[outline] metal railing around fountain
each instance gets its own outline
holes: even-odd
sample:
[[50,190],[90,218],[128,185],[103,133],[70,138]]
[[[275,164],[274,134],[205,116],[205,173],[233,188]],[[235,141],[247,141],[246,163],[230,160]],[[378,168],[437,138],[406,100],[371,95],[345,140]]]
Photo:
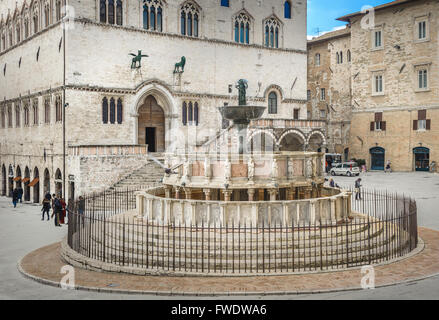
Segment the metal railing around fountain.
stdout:
[[217,275],[270,274],[327,270],[381,263],[405,256],[416,248],[418,243],[416,202],[409,198],[392,193],[375,190],[362,190],[361,199],[357,200],[352,196],[352,210],[363,213],[344,221],[340,221],[334,225],[313,225],[301,224],[283,227],[264,225],[262,227],[226,225],[222,227],[210,226],[206,227],[198,226],[154,225],[127,213],[135,208],[135,190],[126,190],[109,191],[84,197],[83,201],[77,201],[69,210],[68,236],[67,240],[69,247],[87,259],[122,267],[124,272],[130,272],[134,269],[144,269],[146,273],[158,271],[173,274],[202,274]]

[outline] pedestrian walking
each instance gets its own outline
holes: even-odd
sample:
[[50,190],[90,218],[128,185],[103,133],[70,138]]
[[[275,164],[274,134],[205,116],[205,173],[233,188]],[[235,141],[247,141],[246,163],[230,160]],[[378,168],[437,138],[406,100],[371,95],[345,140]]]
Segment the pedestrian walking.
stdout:
[[85,204],[85,200],[81,195],[79,198],[78,209],[78,213],[80,217],[82,224],[84,224],[84,220]]
[[362,188],[361,182],[362,180],[363,179],[359,178],[355,181],[355,193],[356,191],[355,199],[358,200],[362,200],[361,193],[361,186]]
[[18,190],[18,199],[17,203],[19,201],[21,204],[22,202],[23,192],[24,192],[21,186],[19,186],[17,190]]
[[12,196],[12,202],[14,206],[15,209],[18,201],[18,197],[19,193],[17,188],[16,187],[13,191]]
[[391,164],[390,160],[387,160],[386,166],[385,168],[385,172],[387,172],[391,173],[392,169],[391,171]]
[[61,226],[59,222],[60,220],[60,216],[62,213],[62,206],[60,200],[57,196],[54,196],[52,200],[53,210],[52,217],[54,217],[54,220],[55,226]]
[[63,197],[60,197],[60,203],[62,207],[62,209],[60,215],[60,224],[65,224],[65,221],[64,221],[66,214],[66,205],[65,201]]
[[51,220],[49,214],[51,206],[50,200],[45,197],[43,200],[42,205],[42,219],[40,220],[44,220],[45,213],[47,213],[47,221]]

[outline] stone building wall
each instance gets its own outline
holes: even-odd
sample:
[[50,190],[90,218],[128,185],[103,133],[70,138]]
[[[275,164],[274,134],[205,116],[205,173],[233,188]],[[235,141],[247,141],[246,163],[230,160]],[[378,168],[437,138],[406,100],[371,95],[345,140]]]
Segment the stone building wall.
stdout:
[[[353,100],[354,113],[350,135],[350,152],[353,157],[365,159],[371,168],[371,148],[380,147],[385,150],[385,161],[390,160],[395,171],[411,171],[415,169],[413,148],[423,146],[430,149],[430,162],[434,161],[438,162],[437,119],[439,95],[439,80],[437,76],[439,69],[439,16],[439,3],[435,1],[413,1],[375,11],[375,25],[377,29],[369,30],[361,28],[361,15],[342,18],[351,22],[352,66],[351,74],[353,81]],[[427,118],[431,120],[431,130],[414,130],[413,121],[418,119],[418,110],[426,110]],[[428,89],[418,90],[418,72],[421,68],[428,70]],[[371,131],[371,122],[375,121],[374,113],[382,113],[382,121],[386,122],[385,130]],[[383,92],[379,94],[373,93],[373,78],[375,74],[383,75]],[[427,36],[425,40],[417,40],[418,22],[423,20],[427,22]],[[372,37],[375,30],[382,30],[382,48],[374,49],[372,45]]]
[[[327,143],[328,152],[343,153],[348,146],[348,142],[351,113],[351,80],[350,75],[351,61],[349,61],[349,57],[351,49],[350,40],[350,28],[347,28],[325,34],[308,42],[308,96],[307,109],[309,117],[313,119],[322,119],[327,120],[327,132],[328,136]],[[322,101],[322,96],[321,89],[325,89],[325,99]],[[318,61],[317,55],[320,55],[320,64]]]

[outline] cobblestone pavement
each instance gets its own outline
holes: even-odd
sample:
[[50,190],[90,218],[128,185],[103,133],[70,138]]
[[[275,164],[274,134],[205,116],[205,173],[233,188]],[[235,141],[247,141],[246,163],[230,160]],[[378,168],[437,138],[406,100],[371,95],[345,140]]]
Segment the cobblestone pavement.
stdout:
[[[41,221],[40,207],[31,205],[19,205],[17,209],[13,209],[9,199],[0,197],[0,299],[163,299],[164,296],[115,294],[90,292],[74,290],[65,290],[37,283],[23,277],[17,269],[17,261],[28,253],[36,249],[61,240],[66,234],[67,227],[55,228],[52,221]],[[419,225],[439,230],[438,208],[439,204],[439,176],[426,173],[394,173],[385,175],[384,173],[367,173],[362,176],[364,186],[369,187],[386,188],[411,195],[418,201],[419,215]],[[370,290],[340,292],[334,293],[268,297],[272,299],[397,299],[439,299],[439,276],[428,279],[412,283]],[[345,185],[352,185],[356,179],[344,177],[336,177],[336,182]],[[266,297],[256,296],[238,297],[224,297],[220,299],[263,299]],[[187,297],[166,297],[166,299],[179,299]]]

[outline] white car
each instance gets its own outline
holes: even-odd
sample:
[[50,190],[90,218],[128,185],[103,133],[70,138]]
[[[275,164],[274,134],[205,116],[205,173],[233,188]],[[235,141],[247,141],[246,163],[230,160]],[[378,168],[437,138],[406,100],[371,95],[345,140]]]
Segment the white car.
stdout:
[[360,172],[360,170],[357,163],[353,162],[347,162],[343,163],[340,163],[331,168],[330,173],[332,176],[339,175],[343,175],[351,177],[352,176],[359,176]]

